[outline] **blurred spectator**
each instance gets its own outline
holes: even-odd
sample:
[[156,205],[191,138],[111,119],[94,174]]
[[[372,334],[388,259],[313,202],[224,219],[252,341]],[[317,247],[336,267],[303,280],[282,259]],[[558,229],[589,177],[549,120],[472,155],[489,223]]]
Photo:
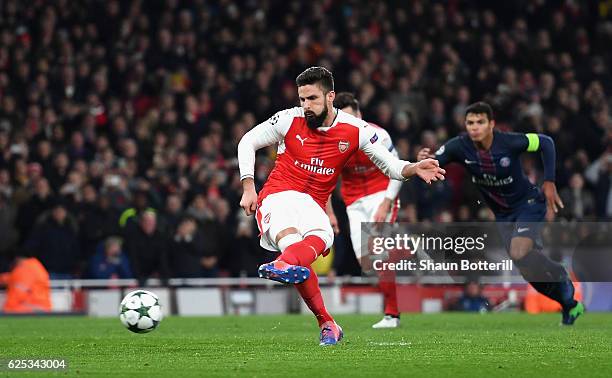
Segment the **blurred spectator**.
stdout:
[[144,214],[144,212],[149,211],[155,212],[154,208],[149,206],[149,195],[148,190],[142,188],[134,191],[134,197],[132,201],[133,206],[128,208],[122,212],[119,218],[119,223],[120,227],[124,228],[127,232],[136,225],[136,221],[138,220],[140,215]]
[[0,235],[2,235],[2,241],[0,244],[0,269],[6,266],[14,249],[17,244],[18,238],[17,230],[13,226],[16,214],[15,208],[6,193],[0,191]]
[[194,218],[199,222],[204,222],[213,218],[214,216],[209,206],[204,194],[196,194],[187,210],[186,209],[186,214]]
[[0,168],[0,193],[6,197],[7,198],[11,198],[13,194],[13,188],[11,183],[11,179],[9,171],[6,169]]
[[612,150],[603,154],[602,156],[589,166],[585,173],[586,177],[595,188],[595,199],[597,215],[600,219],[612,219]]
[[584,186],[584,177],[579,173],[574,173],[571,177],[569,183],[569,187],[565,188],[560,192],[560,196],[564,204],[564,208],[559,210],[561,210],[559,215],[571,220],[578,220],[589,219],[593,217],[595,212],[595,206],[593,194]]
[[186,217],[179,224],[173,237],[170,248],[171,254],[171,265],[174,276],[187,278],[206,277],[216,277],[218,273],[217,268],[218,257],[216,255],[219,246],[216,242],[216,237],[215,230],[205,227],[200,230],[194,218]]
[[10,272],[6,273],[0,274],[0,285],[6,286],[6,299],[2,310],[7,313],[26,313],[47,312],[51,311],[51,301],[49,275],[39,260],[34,257],[28,257],[22,254],[18,256],[14,259],[13,266]]
[[79,239],[85,259],[94,253],[97,243],[102,240],[108,227],[117,221],[114,219],[106,219],[104,212],[98,205],[98,195],[93,185],[87,185],[82,188],[82,198],[75,206],[75,215],[79,224]]
[[[130,195],[130,193],[127,188],[127,181],[120,176],[115,174],[108,174],[103,177],[102,187],[100,193],[109,200],[110,207],[114,209],[122,209],[128,206]],[[118,224],[120,224],[123,228],[129,217],[126,217],[125,222],[120,222],[120,218],[117,219]],[[101,168],[95,164],[93,164],[94,171]]]
[[49,177],[49,182],[53,190],[57,192],[67,180],[69,171],[69,158],[67,154],[62,151],[55,156],[51,170],[52,171],[48,173]]
[[54,202],[50,210],[42,215],[37,221],[32,232],[25,245],[28,251],[38,258],[48,271],[51,279],[69,279],[73,278],[78,266],[80,259],[80,249],[77,234],[77,226],[76,221],[72,215],[67,210],[65,199],[57,198]]
[[233,241],[231,253],[226,256],[229,260],[228,266],[230,273],[234,276],[257,276],[257,268],[258,266],[256,258],[259,250],[259,244],[256,238],[258,231],[256,225],[252,223],[250,217],[247,217],[244,212],[238,212],[236,215],[237,226],[235,228],[235,234],[231,236]]
[[156,212],[151,210],[145,210],[138,218],[137,225],[126,232],[124,247],[129,258],[133,273],[140,283],[140,285],[144,285],[145,279],[155,277],[165,280],[169,277],[167,252],[168,248],[167,240],[158,228],[158,221]]
[[476,312],[489,312],[490,306],[488,299],[482,295],[482,288],[479,282],[474,280],[469,280],[465,285],[463,294],[452,307],[455,311]]
[[17,229],[19,230],[21,240],[24,241],[29,236],[37,218],[51,207],[53,199],[52,198],[52,193],[48,181],[44,178],[37,181],[34,186],[34,193],[31,198],[21,205],[18,211],[16,222]]
[[167,227],[167,232],[172,233],[177,227],[183,215],[183,206],[181,197],[177,194],[169,194],[166,199],[166,203],[165,208],[163,213],[163,217]]
[[130,268],[129,261],[126,255],[122,250],[122,242],[120,238],[116,237],[109,237],[102,242],[99,243],[95,253],[91,258],[89,264],[89,274],[91,278],[98,279],[119,279],[132,278],[133,276]]

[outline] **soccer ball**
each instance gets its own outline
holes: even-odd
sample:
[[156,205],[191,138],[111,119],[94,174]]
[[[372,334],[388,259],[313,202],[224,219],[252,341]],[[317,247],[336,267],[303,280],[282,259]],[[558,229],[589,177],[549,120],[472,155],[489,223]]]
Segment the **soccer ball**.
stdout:
[[156,329],[162,318],[161,306],[157,295],[151,292],[143,290],[135,290],[126,295],[121,302],[120,307],[120,319],[123,325],[129,330],[136,333],[146,333]]

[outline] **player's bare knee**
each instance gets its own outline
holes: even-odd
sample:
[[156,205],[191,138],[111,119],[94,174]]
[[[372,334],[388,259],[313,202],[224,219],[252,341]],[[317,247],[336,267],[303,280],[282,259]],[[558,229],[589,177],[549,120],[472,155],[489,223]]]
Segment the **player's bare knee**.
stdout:
[[521,259],[527,255],[533,248],[533,241],[529,238],[522,237],[518,237],[512,239],[509,253],[511,258],[516,261]]
[[299,236],[299,232],[297,228],[293,227],[289,227],[278,232],[275,237],[275,242],[278,244],[281,239],[288,235],[293,234],[298,234]]
[[280,252],[284,252],[288,247],[294,244],[302,241],[303,239],[301,235],[297,233],[290,233],[281,238],[277,241],[277,245],[280,250]]

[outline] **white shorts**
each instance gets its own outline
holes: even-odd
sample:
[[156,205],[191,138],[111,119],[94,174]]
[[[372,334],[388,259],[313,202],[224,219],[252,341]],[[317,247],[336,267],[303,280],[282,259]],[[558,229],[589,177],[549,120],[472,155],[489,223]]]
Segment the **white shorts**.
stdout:
[[[384,199],[385,197],[386,191],[382,191],[362,197],[354,202],[346,208],[350,229],[350,236],[356,258],[360,259],[362,255],[361,246],[362,242],[361,233],[361,226],[362,222],[373,222],[373,218],[378,208]],[[396,218],[399,207],[399,201],[395,200],[393,203],[392,208],[385,221],[388,222],[394,222]]]
[[258,227],[260,231],[260,245],[264,248],[271,251],[281,251],[276,242],[276,237],[278,233],[288,228],[292,227],[297,229],[303,238],[309,235],[315,235],[321,237],[324,241],[327,249],[331,248],[334,237],[333,230],[330,223],[329,218],[322,208],[318,205],[310,195],[295,191],[285,191],[268,195],[257,209],[256,216]]

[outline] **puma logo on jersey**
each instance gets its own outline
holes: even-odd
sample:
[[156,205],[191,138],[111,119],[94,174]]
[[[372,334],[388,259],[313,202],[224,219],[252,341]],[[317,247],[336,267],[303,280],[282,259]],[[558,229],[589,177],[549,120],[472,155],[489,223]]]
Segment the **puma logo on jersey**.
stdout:
[[304,146],[304,142],[309,138],[300,138],[302,137],[298,134],[297,133],[296,137],[301,143],[302,146]]

